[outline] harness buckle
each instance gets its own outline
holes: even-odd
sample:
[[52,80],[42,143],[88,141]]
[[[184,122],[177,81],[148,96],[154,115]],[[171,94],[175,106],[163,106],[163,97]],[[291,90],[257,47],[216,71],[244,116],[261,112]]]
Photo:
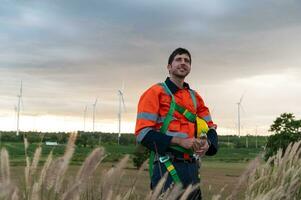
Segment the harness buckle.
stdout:
[[162,163],[164,163],[168,161],[170,157],[167,155],[159,157],[159,161]]

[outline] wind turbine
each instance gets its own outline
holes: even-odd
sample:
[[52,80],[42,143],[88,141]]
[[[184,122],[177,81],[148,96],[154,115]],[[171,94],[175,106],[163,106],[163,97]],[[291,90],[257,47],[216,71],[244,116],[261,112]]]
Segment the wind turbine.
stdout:
[[118,90],[119,102],[118,118],[118,145],[119,145],[121,133],[121,120],[122,108],[122,104],[123,106],[123,110],[126,111],[125,103],[124,101],[123,94],[124,86],[124,82],[122,85],[122,90]]
[[93,105],[93,134],[94,132],[95,128],[94,130],[95,126],[95,116],[96,110],[96,106],[98,99],[98,97],[96,97],[96,99]]
[[18,96],[18,100],[17,113],[17,127],[16,134],[18,137],[19,133],[19,124],[20,118],[19,120],[20,116],[20,110],[22,95],[22,82],[21,80],[20,92]]
[[242,105],[241,105],[244,95],[245,94],[243,94],[240,99],[238,103],[237,102],[238,110],[238,135],[240,139],[240,110]]

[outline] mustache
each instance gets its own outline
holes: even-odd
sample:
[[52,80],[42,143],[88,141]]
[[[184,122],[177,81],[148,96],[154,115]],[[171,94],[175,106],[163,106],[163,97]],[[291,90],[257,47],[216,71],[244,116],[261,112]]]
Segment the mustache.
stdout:
[[181,65],[177,68],[182,69],[188,70],[190,68],[186,65]]

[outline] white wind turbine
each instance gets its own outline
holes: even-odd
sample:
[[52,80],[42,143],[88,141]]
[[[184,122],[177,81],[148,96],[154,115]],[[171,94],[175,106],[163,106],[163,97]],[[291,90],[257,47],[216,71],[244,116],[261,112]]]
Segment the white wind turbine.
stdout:
[[242,102],[244,95],[245,94],[243,94],[240,99],[238,103],[237,102],[238,108],[238,135],[240,138],[240,131],[241,127],[240,118],[240,110],[242,106]]
[[19,129],[20,115],[20,109],[22,98],[22,82],[21,80],[20,92],[18,96],[17,95],[18,99],[17,114],[17,125],[16,134],[18,137],[19,133]]
[[[122,108],[124,112],[125,110],[126,112],[126,109],[123,95],[124,87],[124,82],[122,85],[122,89],[120,90],[118,90],[119,103],[118,116],[118,145],[120,141],[121,131],[121,120]],[[123,104],[123,109],[122,107]]]
[[93,132],[94,134],[95,126],[95,116],[96,110],[96,106],[98,99],[98,97],[96,97],[96,99],[93,105],[92,104],[93,108]]

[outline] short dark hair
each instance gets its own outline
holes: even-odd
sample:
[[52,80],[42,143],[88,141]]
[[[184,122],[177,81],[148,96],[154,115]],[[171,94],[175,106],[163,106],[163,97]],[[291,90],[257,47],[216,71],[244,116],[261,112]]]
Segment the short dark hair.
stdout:
[[177,54],[178,55],[187,54],[189,56],[190,60],[190,65],[191,63],[191,56],[188,50],[183,48],[179,48],[175,49],[169,57],[168,62],[168,64],[171,64]]

